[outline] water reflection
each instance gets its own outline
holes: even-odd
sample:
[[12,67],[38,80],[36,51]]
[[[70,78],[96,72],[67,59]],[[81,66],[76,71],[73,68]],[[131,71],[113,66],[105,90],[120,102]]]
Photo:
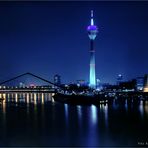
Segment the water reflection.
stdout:
[[78,115],[79,120],[81,120],[82,114],[82,106],[81,105],[77,105],[77,109]]
[[52,102],[53,104],[55,102],[53,97],[54,95],[54,93],[51,93],[50,96],[51,99],[50,99]]
[[2,103],[2,108],[4,116],[5,116],[6,112],[6,95],[3,95],[3,99],[4,99]]
[[105,124],[108,129],[108,105],[107,103],[104,107],[104,111],[105,119]]
[[65,114],[66,120],[68,117],[68,104],[64,104]]
[[10,94],[8,92],[6,100],[9,101],[10,97]]
[[97,109],[98,109],[95,105],[91,105],[90,108],[90,113],[89,111],[90,118],[90,122],[88,131],[87,144],[89,146],[96,146],[97,143],[99,139],[98,133],[99,134],[97,131],[98,126],[97,122],[98,124],[98,118]]
[[33,95],[34,104],[36,107],[37,103],[37,94],[35,92]]
[[141,99],[139,106],[139,110],[142,118],[143,118],[144,112],[144,108],[143,101]]
[[55,102],[53,96],[51,99],[52,103],[54,103]]
[[29,93],[30,95],[31,103],[34,103],[33,97],[33,93]]
[[101,104],[100,107],[100,109],[103,114],[103,120],[104,118],[106,128],[108,128],[108,104]]
[[125,103],[125,108],[127,112],[128,110],[128,103],[126,98]]
[[17,104],[18,100],[18,93],[15,93],[15,101]]
[[118,108],[116,101],[117,103],[117,101],[116,97],[113,101],[113,108],[116,109],[117,109],[117,106]]
[[44,104],[44,94],[42,92],[41,97],[41,103]]
[[27,93],[27,96],[25,96],[27,100],[27,104],[31,103],[30,102],[29,95],[29,93]]
[[93,105],[91,105],[90,110],[91,108],[91,113],[92,123],[95,124],[97,123],[97,107]]
[[23,93],[22,98],[26,99],[24,98],[26,98],[26,95],[25,97],[26,93]]
[[[52,94],[46,93],[1,93],[0,98],[5,98],[1,105],[0,128],[1,133],[0,144],[1,147],[1,142],[9,143],[8,146],[15,146],[19,145],[23,146],[44,146],[48,147],[53,146],[61,146],[65,147],[76,146],[90,147],[97,146],[95,147],[103,146],[105,147],[110,145],[115,146],[126,146],[129,141],[134,143],[136,141],[137,143],[137,136],[142,135],[142,137],[146,137],[147,128],[148,106],[148,101],[145,101],[145,103],[141,102],[138,107],[134,108],[128,108],[128,110],[124,110],[129,106],[122,106],[114,104],[115,106],[102,105],[94,106],[95,105],[88,106],[84,106],[78,105],[78,106],[56,103],[52,104]],[[133,123],[132,119],[140,119],[139,117],[143,117],[143,121],[141,125],[141,120],[137,120]],[[14,101],[18,106],[13,105],[15,103],[10,103]],[[138,126],[138,130],[134,129]],[[139,111],[139,114],[136,112]],[[20,144],[19,142],[23,142]]]
[[81,105],[77,105],[77,111],[78,119],[78,123],[81,129],[82,123],[82,115],[83,117],[82,112],[82,106]]
[[145,107],[144,105],[145,112],[147,115],[148,117],[148,101],[145,101]]
[[54,102],[54,100],[52,96],[55,94],[45,93],[11,93],[7,92],[9,93],[0,93],[0,98],[3,98],[4,99],[6,103],[13,102],[17,104],[23,102],[21,103],[26,103],[28,107],[30,103],[34,104],[35,107],[38,104],[43,104],[48,101],[50,101]]
[[64,108],[65,114],[66,125],[68,125],[68,104],[64,104]]

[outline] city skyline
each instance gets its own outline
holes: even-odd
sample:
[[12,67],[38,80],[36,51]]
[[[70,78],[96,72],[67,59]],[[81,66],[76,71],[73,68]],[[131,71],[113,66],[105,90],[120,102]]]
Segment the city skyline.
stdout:
[[89,41],[86,29],[89,24],[90,17],[90,10],[94,9],[95,15],[95,22],[98,26],[99,32],[98,36],[95,41],[96,59],[96,78],[99,78],[103,82],[116,83],[117,74],[122,74],[125,81],[126,80],[141,76],[148,72],[146,68],[148,63],[147,59],[148,49],[147,41],[148,29],[148,2],[96,2],[0,2],[0,17],[1,21],[0,28],[1,55],[0,64],[0,81],[8,79],[16,75],[26,72],[31,72],[53,81],[53,76],[57,74],[61,75],[61,79],[63,83],[74,82],[79,79],[83,79],[89,82]]

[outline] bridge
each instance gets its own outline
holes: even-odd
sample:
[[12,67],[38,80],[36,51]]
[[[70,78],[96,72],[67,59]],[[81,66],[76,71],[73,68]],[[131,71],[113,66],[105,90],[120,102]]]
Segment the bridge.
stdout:
[[[58,88],[59,89],[63,89],[62,88],[61,86],[47,80],[41,77],[31,73],[27,72],[27,73],[22,74],[12,78],[8,80],[2,81],[4,82],[0,82],[0,92],[56,92]],[[3,85],[18,79],[19,78],[23,77],[24,76],[31,76],[40,80],[47,83],[49,85],[35,86],[36,85],[30,86],[20,86],[22,87],[18,86],[3,86]]]

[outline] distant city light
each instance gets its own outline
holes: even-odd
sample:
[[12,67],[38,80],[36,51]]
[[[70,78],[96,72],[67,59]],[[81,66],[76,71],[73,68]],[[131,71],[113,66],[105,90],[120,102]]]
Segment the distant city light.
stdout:
[[145,89],[144,87],[144,92],[148,92],[148,87],[146,87]]

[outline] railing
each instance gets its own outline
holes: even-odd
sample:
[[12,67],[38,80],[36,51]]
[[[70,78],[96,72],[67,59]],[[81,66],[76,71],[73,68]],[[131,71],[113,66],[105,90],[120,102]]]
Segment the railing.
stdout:
[[20,88],[12,87],[14,88],[10,87],[12,88],[0,88],[0,92],[56,92],[56,89],[54,88],[41,88],[43,87],[39,88],[34,87],[30,88],[32,87],[26,88]]

